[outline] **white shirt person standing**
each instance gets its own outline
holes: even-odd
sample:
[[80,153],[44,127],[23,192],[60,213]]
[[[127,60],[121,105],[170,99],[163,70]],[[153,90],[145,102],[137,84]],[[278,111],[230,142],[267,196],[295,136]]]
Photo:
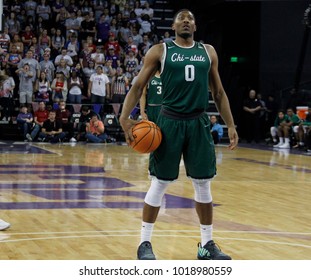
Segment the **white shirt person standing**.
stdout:
[[103,73],[103,70],[101,66],[97,66],[96,69],[96,73],[92,74],[89,80],[88,87],[88,98],[91,98],[91,103],[94,104],[104,104],[106,95],[110,95],[110,83],[109,79],[107,75]]

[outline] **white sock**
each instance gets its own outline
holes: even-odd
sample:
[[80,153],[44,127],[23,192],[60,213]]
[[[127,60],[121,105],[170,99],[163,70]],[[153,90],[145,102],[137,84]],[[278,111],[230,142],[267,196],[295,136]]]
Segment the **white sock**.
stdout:
[[284,138],[282,137],[279,138],[279,143],[282,144],[284,143]]
[[200,224],[201,238],[201,243],[203,247],[208,241],[212,240],[213,226],[214,225],[204,225]]
[[150,243],[151,239],[151,238],[154,226],[154,223],[152,223],[142,222],[141,233],[141,239],[140,244],[145,241],[149,241]]
[[289,144],[290,140],[289,142],[290,139],[289,138],[285,138],[285,144]]

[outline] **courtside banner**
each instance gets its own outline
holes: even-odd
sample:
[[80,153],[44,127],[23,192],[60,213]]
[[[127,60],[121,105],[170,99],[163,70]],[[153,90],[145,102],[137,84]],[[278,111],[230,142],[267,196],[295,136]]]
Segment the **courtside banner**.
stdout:
[[297,261],[281,261],[277,260],[271,261],[262,260],[256,261],[251,260],[243,261],[238,260],[228,261],[200,261],[196,260],[166,261],[131,261],[119,260],[103,261],[81,260],[77,261],[67,260],[62,261],[56,260],[41,260],[36,261],[30,260],[23,261],[20,260],[16,261],[0,261],[0,271],[1,279],[5,279],[58,280],[64,279],[69,280],[107,279],[112,280],[133,279],[137,280],[142,279],[167,279],[171,280],[184,279],[229,279],[233,280],[280,279],[310,279],[311,275],[311,261],[307,260]]

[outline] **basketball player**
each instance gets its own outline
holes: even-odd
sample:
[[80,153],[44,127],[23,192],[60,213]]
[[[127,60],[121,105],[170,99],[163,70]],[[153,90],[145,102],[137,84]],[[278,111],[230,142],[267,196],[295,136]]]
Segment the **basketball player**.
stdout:
[[10,227],[10,224],[9,223],[4,221],[5,220],[0,219],[0,230],[4,230]]
[[216,172],[215,150],[210,130],[210,121],[206,113],[210,89],[217,108],[228,128],[228,133],[230,141],[229,148],[234,149],[238,143],[238,138],[228,99],[222,84],[218,70],[218,59],[217,54],[213,46],[194,41],[193,37],[196,30],[195,18],[191,11],[183,9],[174,16],[172,28],[175,32],[175,41],[154,45],[146,54],[144,64],[126,98],[120,118],[121,123],[128,144],[134,139],[131,130],[135,121],[128,118],[131,112],[141,97],[144,87],[155,73],[159,69],[161,74],[163,98],[161,111],[157,121],[157,125],[161,128],[164,140],[153,154],[149,172],[152,177],[151,185],[146,195],[142,218],[141,241],[137,251],[137,258],[143,260],[152,260],[156,259],[152,249],[151,238],[155,222],[157,218],[163,196],[170,182],[177,180],[179,173],[179,164],[182,156],[184,161],[187,175],[193,181],[195,206],[200,222],[201,240],[198,244],[197,258],[205,260],[228,260],[232,258],[221,251],[213,240],[213,207],[210,183]]
[[[147,86],[145,86],[144,90],[139,102],[140,104],[140,112],[143,120],[149,120],[155,123],[159,115],[162,103],[162,84],[159,71],[157,71],[155,75],[149,82]],[[146,114],[145,110],[147,104],[147,114]]]

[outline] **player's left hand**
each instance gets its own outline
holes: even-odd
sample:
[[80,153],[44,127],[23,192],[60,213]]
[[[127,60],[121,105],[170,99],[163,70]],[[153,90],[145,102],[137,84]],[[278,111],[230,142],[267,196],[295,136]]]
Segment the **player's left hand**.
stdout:
[[230,142],[229,146],[227,147],[231,150],[235,149],[237,147],[239,139],[237,132],[235,128],[236,127],[230,127],[232,128],[228,128],[228,134]]

